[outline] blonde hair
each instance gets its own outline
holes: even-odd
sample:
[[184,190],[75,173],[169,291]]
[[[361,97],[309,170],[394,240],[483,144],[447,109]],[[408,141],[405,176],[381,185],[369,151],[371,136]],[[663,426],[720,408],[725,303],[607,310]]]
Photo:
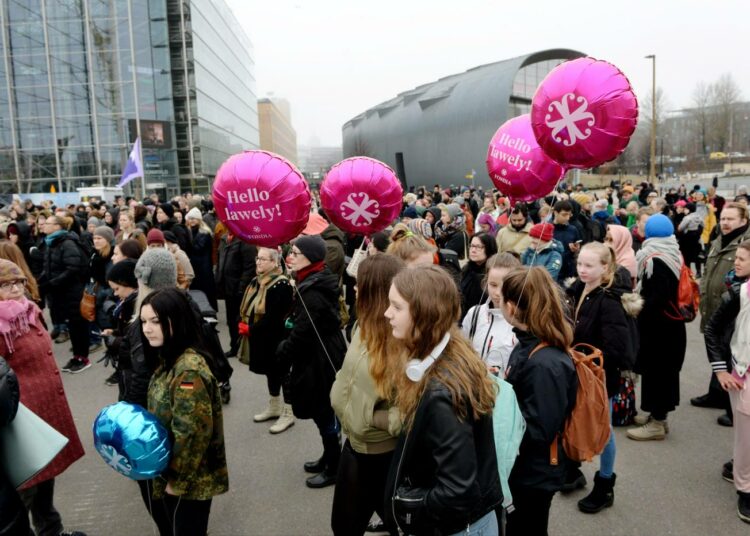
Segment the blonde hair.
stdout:
[[[474,420],[493,411],[497,385],[489,378],[485,365],[462,334],[457,325],[460,314],[460,298],[457,288],[446,271],[434,265],[415,269],[402,270],[393,280],[393,286],[400,296],[407,302],[412,320],[412,329],[406,340],[399,341],[405,349],[393,363],[393,386],[387,391],[396,393],[396,404],[401,412],[407,429],[411,427],[418,404],[427,387],[435,381],[443,385],[450,394],[454,411],[461,420],[470,415]],[[442,355],[427,371],[419,382],[411,382],[404,373],[407,357],[424,358],[438,345],[445,333],[450,333],[450,340]]]
[[387,376],[389,369],[389,360],[402,351],[401,343],[392,337],[390,325],[384,319],[384,315],[389,305],[388,295],[393,278],[401,271],[406,268],[406,264],[400,258],[389,255],[375,255],[362,261],[358,268],[357,277],[357,296],[356,303],[358,314],[358,325],[361,336],[369,355],[369,371],[379,393],[383,398],[392,399],[394,394],[387,391],[389,382]]
[[395,256],[407,263],[411,261],[419,255],[426,252],[435,254],[435,247],[430,244],[427,240],[420,235],[413,233],[406,225],[399,223],[394,228],[390,236],[391,243],[385,252]]
[[616,254],[613,248],[599,242],[591,242],[584,245],[581,249],[579,255],[585,251],[590,251],[596,255],[602,265],[608,267],[605,273],[602,277],[601,283],[606,283],[607,288],[611,287],[614,282],[617,267]]

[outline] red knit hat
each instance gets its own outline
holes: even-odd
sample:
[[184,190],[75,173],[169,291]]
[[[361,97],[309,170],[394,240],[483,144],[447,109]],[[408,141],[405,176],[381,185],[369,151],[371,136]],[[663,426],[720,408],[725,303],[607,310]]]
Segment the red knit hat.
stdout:
[[158,243],[165,244],[165,238],[163,232],[158,229],[154,228],[148,231],[147,238],[147,244]]
[[530,237],[539,239],[545,242],[549,242],[553,240],[553,236],[554,226],[550,223],[540,223],[531,227],[529,233]]

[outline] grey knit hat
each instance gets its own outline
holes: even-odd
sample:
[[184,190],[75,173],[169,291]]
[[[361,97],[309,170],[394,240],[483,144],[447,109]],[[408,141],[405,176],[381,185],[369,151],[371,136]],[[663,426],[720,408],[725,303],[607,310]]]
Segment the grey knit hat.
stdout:
[[161,248],[146,249],[137,262],[135,269],[135,275],[138,280],[147,287],[153,290],[176,287],[177,283],[177,272],[176,263],[173,256],[168,250]]
[[110,244],[114,242],[115,238],[114,232],[110,227],[106,226],[98,226],[93,233],[94,236],[99,236],[107,240]]
[[98,218],[94,216],[90,217],[89,217],[87,221],[87,225],[94,225],[95,227],[99,227],[103,225],[102,221]]
[[457,218],[455,217],[459,216],[463,215],[463,211],[459,205],[455,203],[452,203],[447,206],[447,211],[451,218],[452,219]]

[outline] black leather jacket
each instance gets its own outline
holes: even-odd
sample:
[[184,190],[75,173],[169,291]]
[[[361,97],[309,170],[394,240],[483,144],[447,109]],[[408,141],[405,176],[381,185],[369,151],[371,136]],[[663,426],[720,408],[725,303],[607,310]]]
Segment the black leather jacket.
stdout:
[[735,320],[740,310],[740,287],[747,279],[734,278],[730,287],[722,296],[720,305],[707,321],[704,330],[705,342],[708,359],[714,373],[721,371],[732,371],[732,356],[730,345],[735,327]]
[[498,472],[491,413],[475,420],[470,417],[460,421],[454,410],[450,394],[442,384],[434,382],[425,392],[416,411],[413,425],[407,436],[402,434],[394,454],[386,490],[386,522],[393,528],[396,522],[406,534],[431,535],[452,534],[464,530],[499,505],[503,497]]

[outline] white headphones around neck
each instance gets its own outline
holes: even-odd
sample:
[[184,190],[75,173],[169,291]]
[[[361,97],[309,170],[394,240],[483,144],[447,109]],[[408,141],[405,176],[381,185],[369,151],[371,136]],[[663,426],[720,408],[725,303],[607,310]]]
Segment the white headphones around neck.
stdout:
[[450,334],[448,331],[443,337],[436,347],[432,350],[428,356],[421,360],[416,358],[409,361],[405,371],[408,378],[414,383],[421,381],[425,373],[441,354],[445,349],[450,339]]

